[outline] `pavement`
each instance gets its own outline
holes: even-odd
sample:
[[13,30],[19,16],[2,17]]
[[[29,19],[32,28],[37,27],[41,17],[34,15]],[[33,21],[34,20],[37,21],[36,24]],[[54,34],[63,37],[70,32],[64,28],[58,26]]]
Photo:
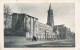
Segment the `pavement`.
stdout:
[[21,47],[34,46],[34,45],[37,46],[44,44],[49,44],[50,43],[54,45],[55,44],[61,43],[60,44],[64,43],[65,45],[65,43],[68,44],[74,43],[74,40],[67,40],[69,39],[63,40],[41,40],[33,41],[29,39],[26,40],[25,37],[18,37],[14,36],[16,37],[12,36],[11,37],[9,36],[8,36],[4,38],[4,47],[7,48],[5,47],[11,48],[9,47],[13,48],[11,47],[17,47],[15,48],[19,47],[17,48]]
[[46,40],[40,41],[41,40],[37,41],[27,41],[27,40],[24,42],[18,42],[14,44],[23,45],[32,45],[37,44],[48,43],[55,42],[59,42],[70,43],[68,42],[63,42],[68,40],[49,40],[51,41]]

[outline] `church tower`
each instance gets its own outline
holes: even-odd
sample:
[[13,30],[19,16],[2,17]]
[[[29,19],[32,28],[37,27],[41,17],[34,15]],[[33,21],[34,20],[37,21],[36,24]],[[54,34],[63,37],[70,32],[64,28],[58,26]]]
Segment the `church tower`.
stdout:
[[51,8],[51,4],[50,4],[48,12],[47,23],[47,25],[50,25],[53,29],[54,23],[53,14],[53,10]]

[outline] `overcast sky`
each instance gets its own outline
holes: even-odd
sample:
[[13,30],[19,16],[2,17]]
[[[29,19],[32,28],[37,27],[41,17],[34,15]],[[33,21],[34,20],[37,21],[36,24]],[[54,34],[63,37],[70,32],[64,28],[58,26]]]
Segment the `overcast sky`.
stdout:
[[[75,32],[75,4],[73,3],[51,3],[51,6],[53,10],[54,18],[54,24],[57,25],[63,24],[69,28],[71,29],[71,31]],[[22,4],[16,3],[18,4],[14,3],[16,4],[8,4],[12,10],[14,12],[21,13],[25,13],[34,17],[38,18],[38,21],[42,23],[46,24],[47,20],[47,18],[48,12],[47,14],[49,7],[50,3],[24,3],[26,4],[20,3]]]

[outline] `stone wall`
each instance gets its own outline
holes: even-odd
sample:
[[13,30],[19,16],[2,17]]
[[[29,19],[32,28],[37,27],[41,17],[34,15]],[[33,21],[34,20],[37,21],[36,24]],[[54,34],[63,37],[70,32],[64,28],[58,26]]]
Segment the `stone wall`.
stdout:
[[38,22],[39,28],[39,33],[37,35],[39,40],[40,39],[47,39],[51,38],[54,39],[55,34],[53,32],[53,28],[51,26]]
[[[72,35],[70,34],[72,34],[70,29],[63,25],[55,25],[53,31],[54,29],[54,33],[55,31],[57,37],[57,34],[59,38],[56,39],[71,39]],[[57,30],[58,30],[58,31],[57,32]]]
[[[38,22],[37,24],[38,20],[38,19],[29,15],[22,13],[13,13],[12,16],[12,30],[18,32],[20,33],[18,34],[23,34],[24,32],[26,36],[26,37],[30,38],[37,35],[35,34],[38,33]],[[27,35],[26,33],[27,31],[28,33]]]

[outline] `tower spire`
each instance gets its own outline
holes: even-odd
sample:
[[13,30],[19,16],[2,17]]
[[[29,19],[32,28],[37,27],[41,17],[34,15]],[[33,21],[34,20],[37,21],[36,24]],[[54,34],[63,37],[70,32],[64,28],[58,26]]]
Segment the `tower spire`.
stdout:
[[49,9],[50,11],[51,9],[51,4],[50,2]]
[[47,25],[50,25],[53,29],[54,24],[54,20],[53,11],[51,7],[51,3],[50,2],[48,13],[47,21]]

